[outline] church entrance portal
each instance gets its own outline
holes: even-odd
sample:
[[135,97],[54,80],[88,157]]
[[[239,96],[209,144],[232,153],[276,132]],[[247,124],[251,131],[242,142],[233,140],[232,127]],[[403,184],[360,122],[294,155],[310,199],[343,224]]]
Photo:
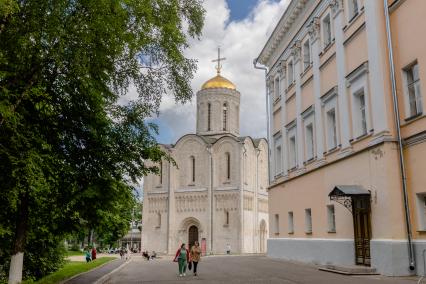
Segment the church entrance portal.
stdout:
[[189,227],[188,234],[188,240],[189,248],[190,248],[194,245],[195,241],[199,241],[199,237],[198,230],[197,226],[193,225]]

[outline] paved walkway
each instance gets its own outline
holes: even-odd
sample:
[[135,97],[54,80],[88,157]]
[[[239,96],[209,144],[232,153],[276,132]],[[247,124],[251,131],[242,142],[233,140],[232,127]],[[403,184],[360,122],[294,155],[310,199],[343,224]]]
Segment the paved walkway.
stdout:
[[131,262],[115,273],[112,276],[107,283],[165,283],[169,284],[174,283],[197,283],[201,284],[210,283],[259,283],[308,284],[353,284],[357,283],[368,284],[412,284],[416,283],[417,278],[395,278],[379,276],[347,276],[320,271],[314,266],[278,260],[271,259],[261,256],[212,256],[203,258],[199,266],[199,276],[193,276],[191,272],[185,277],[179,277],[177,274],[177,264],[168,259],[161,259],[150,261],[143,260],[142,258],[132,258]]
[[65,282],[67,284],[88,284],[93,283],[100,279],[104,275],[109,273],[120,266],[120,265],[124,263],[126,261],[119,259],[110,262],[100,267],[94,269],[86,273],[84,273],[72,279]]

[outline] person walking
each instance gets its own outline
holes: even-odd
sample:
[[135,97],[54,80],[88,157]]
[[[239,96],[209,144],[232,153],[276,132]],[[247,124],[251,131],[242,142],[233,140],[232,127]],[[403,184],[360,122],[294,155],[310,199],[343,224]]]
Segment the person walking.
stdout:
[[85,255],[86,261],[87,263],[91,261],[91,255],[90,250],[88,247],[85,251]]
[[192,262],[193,266],[193,270],[194,276],[197,276],[197,269],[198,263],[201,259],[201,249],[199,246],[198,240],[197,242],[196,240],[190,251],[190,258]]
[[186,276],[186,270],[187,264],[189,261],[190,254],[189,253],[188,249],[185,248],[185,244],[183,243],[177,251],[174,260],[174,262],[178,262],[179,274],[180,277],[185,276]]

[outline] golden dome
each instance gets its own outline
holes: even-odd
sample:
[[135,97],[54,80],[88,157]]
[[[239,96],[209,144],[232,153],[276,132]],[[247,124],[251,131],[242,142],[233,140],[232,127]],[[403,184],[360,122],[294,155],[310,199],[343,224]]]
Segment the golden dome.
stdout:
[[229,89],[236,90],[236,87],[232,82],[218,74],[218,75],[212,78],[204,83],[201,88],[202,90],[206,89],[219,88],[225,88]]

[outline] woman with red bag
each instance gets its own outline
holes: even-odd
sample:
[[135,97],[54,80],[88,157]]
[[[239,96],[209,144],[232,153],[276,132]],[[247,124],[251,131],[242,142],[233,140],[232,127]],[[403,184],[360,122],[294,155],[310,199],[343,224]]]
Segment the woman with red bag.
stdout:
[[179,276],[182,277],[182,276],[186,276],[186,270],[187,264],[189,261],[189,253],[188,249],[185,248],[185,244],[183,243],[177,251],[174,260],[174,262],[178,262],[179,272]]

